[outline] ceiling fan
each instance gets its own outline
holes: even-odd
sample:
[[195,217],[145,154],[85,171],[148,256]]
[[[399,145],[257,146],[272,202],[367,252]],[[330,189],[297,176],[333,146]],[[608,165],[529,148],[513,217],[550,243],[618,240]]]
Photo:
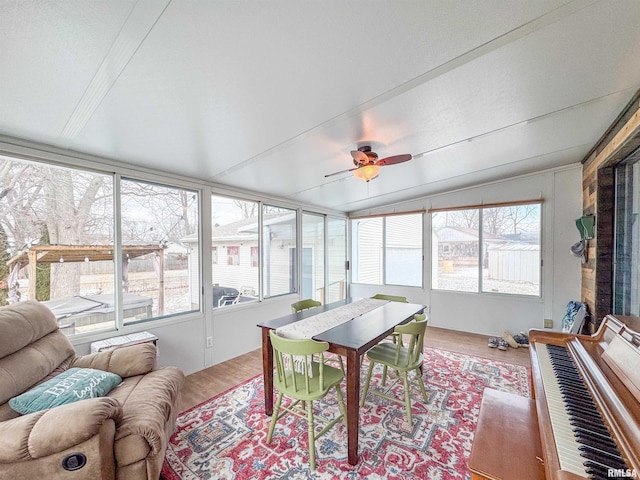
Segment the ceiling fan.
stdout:
[[377,177],[380,171],[380,167],[406,162],[412,159],[412,154],[404,154],[378,159],[378,154],[372,151],[370,145],[363,145],[351,153],[355,167],[326,175],[325,178],[346,172],[354,172],[355,177],[368,182]]

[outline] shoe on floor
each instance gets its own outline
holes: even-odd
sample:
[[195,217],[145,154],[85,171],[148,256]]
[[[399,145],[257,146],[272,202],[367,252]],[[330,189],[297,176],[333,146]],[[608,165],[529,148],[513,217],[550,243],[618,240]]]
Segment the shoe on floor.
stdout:
[[496,347],[500,350],[506,351],[507,350],[509,345],[508,344],[503,338],[500,338],[498,342],[498,347]]
[[528,347],[529,345],[529,341],[528,337],[525,333],[521,332],[520,333],[513,336],[514,340],[518,343],[520,347]]
[[510,347],[514,348],[518,348],[520,345],[508,331],[504,331],[502,335],[502,338]]
[[488,342],[488,346],[491,348],[497,348],[498,346],[498,339],[495,337],[490,337]]

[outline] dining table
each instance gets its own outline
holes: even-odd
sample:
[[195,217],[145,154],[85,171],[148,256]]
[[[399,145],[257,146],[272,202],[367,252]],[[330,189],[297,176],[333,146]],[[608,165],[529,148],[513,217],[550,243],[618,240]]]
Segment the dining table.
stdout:
[[[347,448],[349,465],[358,465],[358,448],[361,358],[364,353],[393,332],[396,326],[411,321],[415,314],[423,312],[425,306],[420,304],[385,301],[380,301],[374,308],[318,333],[313,334],[310,338],[329,343],[328,351],[346,357]],[[273,351],[269,333],[273,329],[277,330],[287,326],[296,327],[295,323],[314,316],[331,317],[332,311],[344,313],[345,307],[365,299],[347,298],[342,300],[299,312],[259,322],[257,326],[262,329],[262,351],[264,387],[265,414],[270,416],[273,412]]]

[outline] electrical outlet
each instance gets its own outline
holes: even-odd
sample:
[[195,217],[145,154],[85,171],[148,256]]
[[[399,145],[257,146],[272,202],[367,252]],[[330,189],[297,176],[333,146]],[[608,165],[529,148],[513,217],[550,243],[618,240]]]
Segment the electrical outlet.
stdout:
[[213,346],[213,339],[210,335],[209,337],[206,337],[206,348],[212,348]]
[[551,329],[553,328],[553,320],[551,319],[544,319],[544,328]]

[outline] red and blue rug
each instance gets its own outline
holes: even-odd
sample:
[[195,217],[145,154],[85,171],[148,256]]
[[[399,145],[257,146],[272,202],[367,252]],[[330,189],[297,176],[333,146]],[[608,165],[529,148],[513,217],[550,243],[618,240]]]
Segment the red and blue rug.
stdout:
[[[526,367],[498,361],[436,349],[425,349],[424,377],[429,403],[423,404],[418,386],[411,393],[413,404],[413,427],[409,429],[403,406],[370,394],[360,411],[359,462],[355,467],[347,462],[347,437],[345,424],[339,423],[316,441],[317,470],[311,471],[308,465],[307,421],[288,415],[278,421],[271,444],[265,442],[270,420],[264,413],[264,393],[262,376],[258,376],[179,415],[176,430],[169,443],[161,477],[166,480],[235,479],[269,480],[274,479],[470,479],[467,461],[470,453],[483,390],[485,386],[529,397],[529,373]],[[322,401],[314,403],[321,415],[329,418],[338,414],[335,391]],[[402,398],[404,386],[392,376],[385,389]],[[370,387],[380,386],[382,368],[375,370]],[[368,366],[365,359],[362,371],[362,386]]]

